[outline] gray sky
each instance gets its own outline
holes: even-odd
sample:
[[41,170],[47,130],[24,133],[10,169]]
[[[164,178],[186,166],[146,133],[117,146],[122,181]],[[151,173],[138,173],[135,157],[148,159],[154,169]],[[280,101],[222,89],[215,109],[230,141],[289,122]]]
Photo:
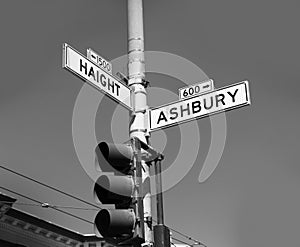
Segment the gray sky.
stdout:
[[[300,171],[298,159],[300,134],[299,129],[299,42],[299,2],[290,0],[286,1],[237,1],[155,0],[144,2],[145,32],[145,49],[149,51],[162,51],[178,55],[189,60],[201,68],[209,77],[214,79],[216,88],[246,79],[250,81],[252,106],[226,113],[227,129],[226,145],[218,167],[210,178],[200,185],[198,176],[208,151],[211,139],[210,119],[198,120],[201,143],[198,157],[193,167],[179,183],[164,194],[166,224],[206,243],[209,247],[298,246],[300,222]],[[2,165],[91,202],[95,202],[92,196],[92,181],[82,167],[75,152],[72,136],[72,115],[77,96],[83,85],[82,81],[61,68],[62,44],[67,42],[83,54],[89,46],[110,60],[126,54],[127,34],[126,1],[106,0],[74,1],[7,0],[1,2],[0,15],[1,39],[0,43],[1,65],[0,104],[0,161]],[[91,208],[84,204],[0,169],[0,185],[35,199],[55,205]],[[111,139],[113,134],[119,141],[127,141],[127,122],[114,121],[116,104],[107,98],[101,102],[96,120],[96,133],[99,141]],[[83,233],[94,233],[92,225],[52,210],[31,206],[15,205],[20,209],[55,223]],[[182,82],[175,78],[159,74],[149,73],[147,77],[151,82],[152,90],[149,94],[149,105],[154,107],[177,99],[174,95],[158,97],[161,90],[154,91],[157,86],[176,93],[177,88],[196,82]],[[153,145],[161,149],[166,156],[165,166],[170,166],[176,158],[182,138],[178,127],[153,133]],[[97,211],[73,210],[67,211],[92,221]],[[33,202],[3,190],[7,194],[18,198],[18,202],[29,203]],[[127,110],[117,108],[119,116],[127,117]],[[91,88],[85,86],[88,93],[101,94]],[[190,130],[191,142],[199,141]],[[189,129],[194,123],[187,123],[184,128]],[[111,129],[119,131],[111,134]]]

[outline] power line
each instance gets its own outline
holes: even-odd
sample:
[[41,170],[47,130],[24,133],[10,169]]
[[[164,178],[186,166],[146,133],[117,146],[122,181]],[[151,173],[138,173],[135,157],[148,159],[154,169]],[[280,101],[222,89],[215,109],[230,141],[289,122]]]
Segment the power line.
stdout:
[[33,206],[42,206],[39,204],[25,203],[21,203],[9,201],[0,200],[1,203],[18,205]]
[[182,236],[194,242],[194,245],[201,245],[206,247],[206,245],[199,241],[195,239],[194,238],[182,233],[175,229],[168,226],[169,230],[170,229],[174,232],[181,235]]
[[[96,205],[86,201],[80,198],[63,191],[56,188],[48,185],[39,181],[24,175],[20,173],[8,168],[1,165],[0,164],[0,168],[1,168],[17,175],[39,184],[55,191],[65,195],[82,202],[93,207],[98,209],[102,209],[102,208]],[[169,226],[167,226],[169,229],[178,234],[190,240],[195,242],[195,244],[205,246],[207,246],[197,240],[187,235],[182,233],[175,229]],[[81,209],[84,210],[90,210],[88,209]],[[157,223],[154,219],[152,220]],[[65,207],[65,208],[69,208],[68,207]],[[73,209],[75,209],[75,208],[74,206]],[[69,207],[70,208],[72,208],[73,207]],[[76,208],[76,209],[80,209],[78,208]],[[93,222],[88,222],[91,223]]]
[[85,208],[78,207],[66,206],[59,206],[55,205],[50,207],[60,208],[69,209],[79,210],[94,211],[99,209]]
[[[70,216],[86,222],[91,224],[95,224],[94,223],[85,219],[70,213],[55,207],[50,207],[48,208],[53,208],[55,210]],[[33,201],[42,205],[43,203],[30,197],[23,195],[17,192],[11,190],[4,187],[0,186],[0,188],[5,190],[22,197],[27,199]]]
[[[207,246],[198,240],[194,239],[194,238],[182,233],[175,229],[167,225],[166,225],[169,229],[178,234],[192,241],[194,241],[195,245],[198,245]],[[153,219],[153,221],[157,223],[157,221]]]
[[[172,239],[173,239],[179,242],[187,245],[193,247],[191,246],[200,245],[206,247],[207,247],[207,246],[201,243],[197,242],[193,244],[190,244],[182,240],[172,237]],[[174,243],[170,243],[173,244],[175,247],[175,244]]]
[[[176,238],[172,237],[172,239],[184,244],[185,244],[192,247],[192,245],[186,242]],[[172,243],[175,247],[175,244],[173,242]]]
[[27,206],[34,206],[46,208],[63,208],[68,209],[85,210],[89,210],[94,211],[99,209],[90,208],[86,208],[78,207],[68,206],[54,205],[47,203],[36,204],[28,203],[21,203],[17,202],[7,201],[0,200],[0,202],[8,204],[20,205]]
[[65,195],[77,200],[94,207],[99,209],[103,209],[102,208],[96,205],[86,201],[80,198],[65,192],[54,187],[48,185],[39,181],[24,175],[17,172],[1,165],[0,164],[0,168],[1,168],[17,175],[27,179],[34,182],[51,189]]
[[[86,208],[76,207],[68,206],[64,206],[54,205],[47,203],[31,204],[33,203],[22,203],[7,201],[0,200],[0,202],[10,204],[19,205],[30,206],[34,206],[46,208],[63,208],[67,209],[86,210],[96,210],[98,209]],[[201,243],[198,241],[168,226],[166,226],[174,232],[183,236],[189,239],[190,240],[194,241],[196,245],[199,245],[206,246],[202,243]],[[181,240],[177,239],[173,237],[174,240],[180,241],[183,243],[187,244],[187,243]],[[156,222],[156,220],[152,220],[155,222]],[[29,199],[31,198],[26,198]]]

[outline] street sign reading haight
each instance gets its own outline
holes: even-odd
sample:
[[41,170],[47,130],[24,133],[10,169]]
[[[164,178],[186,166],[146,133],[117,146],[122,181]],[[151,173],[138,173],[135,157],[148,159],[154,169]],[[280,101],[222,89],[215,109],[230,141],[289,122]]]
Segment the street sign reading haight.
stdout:
[[77,76],[104,93],[113,99],[117,102],[123,105],[130,110],[132,109],[131,104],[131,90],[117,79],[101,68],[96,64],[92,62],[85,57],[73,48],[67,44],[63,44],[63,67],[70,71]]
[[210,115],[237,108],[248,105],[250,104],[249,89],[248,81],[243,81],[238,83],[218,89],[214,91],[209,93],[175,102],[170,103],[165,105],[150,109],[149,114],[150,127],[150,131],[156,130],[200,118],[206,117]]

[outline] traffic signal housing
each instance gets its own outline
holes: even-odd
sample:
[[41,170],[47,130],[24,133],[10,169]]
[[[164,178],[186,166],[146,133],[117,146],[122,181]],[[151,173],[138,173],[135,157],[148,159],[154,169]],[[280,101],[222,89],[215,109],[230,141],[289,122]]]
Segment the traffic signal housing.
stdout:
[[133,237],[136,221],[135,207],[133,200],[134,188],[135,188],[133,176],[134,173],[133,168],[133,151],[131,145],[123,144],[114,144],[105,142],[101,142],[97,146],[95,151],[98,165],[103,174],[99,176],[94,186],[94,191],[95,199],[103,204],[115,204],[115,209],[101,209],[96,216],[94,224],[96,233],[101,234],[104,238],[123,239],[128,239]]

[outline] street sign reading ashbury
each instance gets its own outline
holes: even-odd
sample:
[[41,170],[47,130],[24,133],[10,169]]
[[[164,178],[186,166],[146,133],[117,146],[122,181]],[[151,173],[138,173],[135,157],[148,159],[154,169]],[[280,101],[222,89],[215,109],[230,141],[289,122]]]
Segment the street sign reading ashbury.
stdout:
[[152,131],[168,127],[185,122],[200,118],[206,117],[210,115],[219,113],[225,111],[227,111],[244,106],[250,105],[249,85],[247,81],[243,81],[238,83],[218,89],[214,91],[209,93],[175,102],[170,103],[165,105],[150,109],[149,111],[150,131]]
[[183,99],[194,97],[194,96],[203,94],[210,91],[214,90],[214,86],[212,78],[208,80],[204,81],[178,89],[179,93],[179,98],[180,100]]
[[69,45],[65,43],[63,46],[63,68],[67,69],[77,76],[107,95],[117,102],[121,104],[130,110],[132,110],[131,103],[131,90],[112,75],[102,69],[96,64],[89,60]]

